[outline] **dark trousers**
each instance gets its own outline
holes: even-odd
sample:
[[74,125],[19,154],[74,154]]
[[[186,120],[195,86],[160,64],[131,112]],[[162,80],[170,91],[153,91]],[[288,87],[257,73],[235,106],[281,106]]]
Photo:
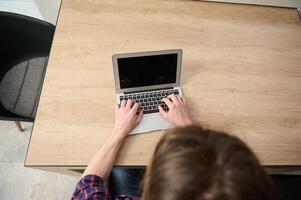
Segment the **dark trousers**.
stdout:
[[109,189],[113,199],[115,199],[116,196],[124,194],[125,195],[133,196],[138,197],[141,195],[141,189],[140,184],[144,175],[145,169],[141,168],[137,169],[138,168],[113,168],[113,169],[110,175],[109,182]]

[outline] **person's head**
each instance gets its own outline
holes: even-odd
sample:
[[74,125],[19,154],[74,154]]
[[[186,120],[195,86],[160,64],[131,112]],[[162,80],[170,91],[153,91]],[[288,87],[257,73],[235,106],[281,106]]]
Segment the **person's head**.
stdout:
[[269,177],[261,167],[258,160],[249,148],[239,139],[224,133],[210,130],[205,130],[197,126],[191,126],[174,130],[164,136],[158,144],[156,148],[150,165],[147,170],[144,180],[143,187],[143,200],[231,200],[272,200],[276,199],[275,189]]

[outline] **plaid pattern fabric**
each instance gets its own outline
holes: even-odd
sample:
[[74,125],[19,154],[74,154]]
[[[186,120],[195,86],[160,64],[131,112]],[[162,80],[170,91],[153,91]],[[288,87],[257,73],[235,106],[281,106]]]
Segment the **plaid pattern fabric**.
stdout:
[[[72,196],[71,200],[112,200],[109,194],[108,189],[104,187],[104,183],[101,177],[94,175],[87,175],[80,180],[76,186],[76,188]],[[120,195],[114,200],[140,200],[140,198],[127,196],[128,195]]]

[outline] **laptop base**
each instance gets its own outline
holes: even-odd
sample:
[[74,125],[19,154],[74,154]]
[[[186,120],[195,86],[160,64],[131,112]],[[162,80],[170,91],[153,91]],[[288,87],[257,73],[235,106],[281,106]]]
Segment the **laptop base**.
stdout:
[[142,119],[140,123],[130,132],[131,135],[134,134],[161,130],[174,128],[174,125],[170,123],[165,119],[162,117],[160,113],[154,113],[150,114],[144,114]]

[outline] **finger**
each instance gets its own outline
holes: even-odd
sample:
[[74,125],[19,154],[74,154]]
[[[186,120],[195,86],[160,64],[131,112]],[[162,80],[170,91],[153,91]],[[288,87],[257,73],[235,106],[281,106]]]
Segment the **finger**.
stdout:
[[126,108],[131,109],[131,107],[133,103],[134,102],[130,99],[128,99],[126,103]]
[[121,103],[120,107],[123,108],[126,106],[126,100],[122,100]]
[[142,108],[139,112],[139,113],[136,120],[136,124],[139,124],[143,117],[143,112]]
[[134,103],[134,105],[131,110],[136,114],[139,108],[139,103]]
[[170,102],[172,101],[168,98],[163,98],[162,101],[169,107],[167,108],[172,108],[173,106],[173,102]]
[[162,116],[165,117],[167,116],[167,112],[160,106],[158,106],[159,111]]
[[182,99],[183,98],[177,95],[176,96],[177,98],[179,103],[182,104],[184,104]]
[[181,97],[183,101],[184,105],[186,105],[186,99],[183,97]]
[[167,97],[170,98],[175,105],[178,105],[179,103],[178,99],[177,98],[174,94],[172,94]]

